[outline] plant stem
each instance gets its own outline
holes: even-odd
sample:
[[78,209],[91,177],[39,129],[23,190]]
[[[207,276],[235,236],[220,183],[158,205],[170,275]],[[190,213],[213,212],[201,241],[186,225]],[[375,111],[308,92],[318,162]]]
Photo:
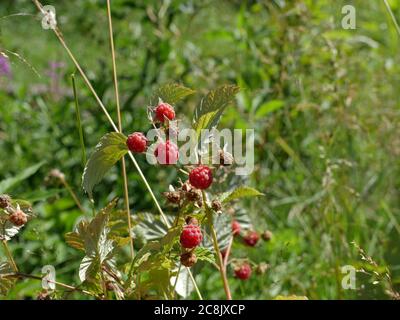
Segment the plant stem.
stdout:
[[85,213],[85,211],[78,198],[75,193],[65,179],[60,179],[62,183],[67,190],[70,194],[76,204],[80,210],[84,213]]
[[2,243],[8,259],[15,272],[18,272],[18,268],[14,260],[10,250],[9,249],[8,245],[6,240],[3,240]]
[[197,294],[200,300],[203,300],[203,298],[200,291],[194,278],[193,275],[188,267],[186,267],[186,268],[194,286]]
[[[92,93],[95,99],[106,116],[109,122],[113,128],[115,132],[120,132],[101,100],[97,94],[88,78],[78,62],[72,52],[67,45],[63,38],[61,31],[57,28],[53,29],[53,30],[59,41],[66,51],[68,55],[78,70],[87,86]],[[160,214],[166,226],[170,229],[170,225],[164,213],[160,206],[158,201],[153,192],[148,182],[132,153],[129,151],[128,153],[134,165],[147,188]],[[39,11],[43,13],[43,7],[38,0],[32,0],[35,5]],[[190,270],[188,270],[194,285],[196,288],[197,286],[193,277]]]
[[229,242],[228,247],[227,247],[225,256],[223,261],[224,263],[225,273],[227,268],[227,267],[230,253],[233,242],[233,236],[232,236]]
[[218,241],[215,229],[213,225],[212,216],[212,212],[208,206],[205,191],[204,193],[204,189],[202,192],[204,206],[206,210],[206,214],[208,217],[209,224],[212,236],[214,248],[216,254],[220,272],[227,300],[232,300],[232,298],[229,286],[228,280],[226,275],[226,271],[223,260],[222,261],[222,256],[218,243]]
[[400,36],[400,28],[398,24],[395,16],[393,12],[390,7],[389,2],[388,4],[387,0],[383,0],[384,3],[389,14],[390,15],[396,30],[399,36]]
[[[95,295],[88,291],[72,286],[56,281],[50,280],[45,280],[47,281],[64,288],[71,290],[80,292],[91,296],[95,296]],[[41,276],[32,275],[18,272],[13,273],[15,274],[8,274],[3,276],[6,277],[11,277],[24,278],[38,280],[43,280],[43,277]]]
[[75,103],[75,108],[77,121],[77,125],[79,134],[80,141],[82,153],[82,162],[83,168],[85,167],[86,163],[86,151],[84,141],[82,124],[81,122],[80,109],[78,99],[76,86],[75,79],[75,74],[72,74],[71,77],[72,81],[73,91]]
[[[118,124],[118,128],[121,133],[122,131],[122,122],[120,106],[119,91],[117,72],[116,59],[114,43],[112,21],[110,0],[107,0],[107,12],[109,28],[110,46],[112,59],[113,71],[113,77],[115,93],[117,114]],[[128,182],[126,170],[125,158],[123,156],[121,160],[124,189],[125,204],[127,213],[128,228],[128,232],[130,240],[130,246],[131,258],[134,259],[134,249],[133,238],[131,234],[132,226],[130,211],[129,199],[128,186]]]

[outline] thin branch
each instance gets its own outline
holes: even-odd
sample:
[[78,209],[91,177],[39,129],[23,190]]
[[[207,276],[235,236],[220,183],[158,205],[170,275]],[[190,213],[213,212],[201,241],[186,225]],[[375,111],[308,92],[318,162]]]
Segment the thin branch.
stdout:
[[[122,131],[122,122],[120,106],[119,91],[117,72],[116,59],[114,43],[112,21],[110,0],[107,0],[107,12],[109,28],[109,33],[111,53],[112,58],[113,72],[113,76],[115,93],[117,113],[118,124],[118,128],[121,133]],[[121,161],[124,189],[125,204],[127,213],[128,228],[128,232],[130,240],[130,247],[131,257],[133,260],[134,254],[134,249],[133,238],[131,234],[132,226],[130,211],[129,199],[128,186],[128,182],[126,170],[125,157],[122,157]]]

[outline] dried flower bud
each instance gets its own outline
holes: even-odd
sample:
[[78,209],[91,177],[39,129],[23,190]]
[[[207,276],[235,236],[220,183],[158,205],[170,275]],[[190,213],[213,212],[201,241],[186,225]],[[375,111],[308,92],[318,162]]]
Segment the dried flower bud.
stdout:
[[187,225],[192,224],[197,225],[199,224],[197,219],[193,217],[189,216],[185,219]]
[[271,231],[267,230],[268,231],[263,232],[262,236],[263,240],[268,241],[270,241],[272,237],[272,235],[273,235]]
[[219,152],[220,165],[225,166],[229,166],[233,164],[234,160],[233,156],[229,153],[225,151],[221,150]]
[[20,209],[16,209],[14,212],[9,215],[9,219],[14,225],[19,227],[22,226],[27,223],[28,219],[27,215],[21,210]]
[[4,195],[0,195],[0,208],[4,209],[10,206],[11,204],[11,197],[9,195],[3,194]]
[[181,195],[179,191],[172,191],[170,192],[164,192],[163,194],[170,203],[177,204],[179,203],[181,199]]
[[269,267],[270,266],[266,263],[263,262],[258,265],[257,265],[256,269],[256,273],[260,275],[264,274],[268,269]]
[[202,196],[202,194],[200,190],[192,188],[192,189],[187,192],[186,195],[187,199],[190,201],[196,202],[201,200]]
[[222,207],[222,206],[221,202],[217,200],[213,200],[211,204],[212,209],[217,212],[221,211]]
[[192,252],[187,252],[189,253],[183,253],[180,258],[180,260],[183,266],[190,267],[191,267],[196,264],[197,260],[197,259],[196,255]]

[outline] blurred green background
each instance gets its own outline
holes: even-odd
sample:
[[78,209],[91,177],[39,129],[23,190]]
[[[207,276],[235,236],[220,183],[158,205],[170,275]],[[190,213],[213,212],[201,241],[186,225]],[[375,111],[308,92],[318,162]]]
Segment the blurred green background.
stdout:
[[[235,106],[228,108],[220,127],[256,129],[256,169],[248,179],[248,184],[265,193],[265,197],[241,203],[259,231],[270,229],[274,238],[252,249],[235,242],[233,255],[269,264],[269,271],[244,283],[230,277],[234,299],[271,299],[279,295],[296,295],[316,299],[390,299],[390,291],[400,287],[400,133],[399,87],[400,83],[399,38],[382,1],[315,1],[311,0],[219,1],[170,0],[160,1],[112,0],[112,8],[122,104],[124,133],[147,130],[146,109],[152,90],[164,82],[178,82],[197,90],[197,95],[177,105],[178,114],[189,119],[201,95],[220,84],[232,83],[242,87]],[[50,264],[56,267],[58,280],[68,283],[78,283],[77,271],[82,256],[64,243],[63,235],[71,230],[81,215],[67,191],[61,186],[50,186],[43,181],[52,168],[60,169],[87,209],[90,204],[80,187],[82,170],[81,154],[71,82],[75,68],[52,32],[43,30],[33,4],[27,0],[2,0],[0,4],[0,50],[10,58],[11,75],[0,75],[0,180],[16,176],[28,168],[43,161],[37,172],[6,190],[14,197],[32,200],[36,217],[10,245],[18,263],[26,273],[40,274],[42,265]],[[88,74],[102,100],[116,120],[105,0],[47,2],[56,8],[58,21],[67,42]],[[112,129],[78,75],[77,81],[87,153],[91,151],[102,135]],[[155,211],[150,198],[133,166],[128,163],[130,199],[133,212]],[[96,189],[96,207],[100,208],[114,197],[123,195],[118,167],[114,168]],[[157,195],[166,190],[169,183],[176,181],[175,169],[158,170],[139,158],[139,162]],[[218,273],[210,267],[203,269],[197,277],[200,289],[207,298],[224,298],[224,292]],[[12,299],[35,298],[40,288],[39,281],[21,281],[8,298]],[[346,264],[365,271],[357,274],[356,290],[343,290],[341,268]],[[356,7],[357,27],[354,31],[341,28],[342,7],[348,3]],[[353,240],[378,263],[374,268],[361,258]],[[389,1],[393,12],[400,19],[400,1]]]

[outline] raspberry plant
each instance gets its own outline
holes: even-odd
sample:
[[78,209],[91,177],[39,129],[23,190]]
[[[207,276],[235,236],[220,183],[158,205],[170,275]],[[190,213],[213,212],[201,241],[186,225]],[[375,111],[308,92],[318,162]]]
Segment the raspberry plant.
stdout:
[[[174,299],[176,293],[187,298],[195,289],[199,298],[203,298],[196,284],[195,276],[207,262],[220,272],[227,300],[232,298],[229,286],[227,272],[228,260],[233,239],[232,222],[242,219],[241,224],[250,228],[247,215],[243,213],[234,217],[227,211],[239,198],[263,195],[256,190],[245,186],[236,186],[227,180],[234,167],[228,156],[220,149],[221,164],[211,167],[203,164],[209,156],[200,151],[213,142],[200,140],[202,130],[216,128],[226,108],[232,104],[239,89],[236,85],[225,85],[210,91],[198,104],[192,117],[192,127],[195,131],[197,163],[182,167],[177,161],[179,157],[178,146],[169,139],[180,129],[173,127],[172,120],[184,117],[175,111],[176,107],[196,91],[177,84],[165,84],[154,91],[149,103],[149,128],[156,128],[166,136],[166,141],[159,135],[154,153],[157,160],[155,170],[177,170],[179,179],[172,186],[166,186],[164,194],[168,205],[163,209],[137,162],[134,156],[144,156],[148,142],[144,134],[136,132],[127,137],[122,132],[117,78],[110,9],[111,2],[107,1],[108,15],[118,118],[118,126],[112,119],[77,60],[68,47],[59,29],[55,27],[54,32],[69,55],[115,131],[104,134],[92,152],[84,168],[82,186],[95,208],[96,203],[94,188],[115,164],[122,160],[125,203],[123,210],[118,203],[118,198],[113,199],[106,207],[97,211],[92,218],[86,212],[73,231],[65,235],[66,242],[81,253],[82,259],[78,272],[80,281],[79,287],[58,283],[58,287],[67,288],[98,299],[144,299],[153,298]],[[0,288],[3,295],[19,280],[24,278],[42,279],[38,276],[20,273],[6,244],[31,217],[29,205],[2,195],[0,201],[0,236],[10,261],[0,265]],[[131,214],[128,195],[129,183],[126,176],[124,155],[131,159],[154,203],[157,210],[153,212]],[[213,180],[218,180],[219,189],[226,185],[226,190],[213,190]],[[127,256],[125,248],[130,244],[132,254]],[[39,1],[33,0],[40,11],[44,10]],[[133,252],[133,241],[137,250]]]

